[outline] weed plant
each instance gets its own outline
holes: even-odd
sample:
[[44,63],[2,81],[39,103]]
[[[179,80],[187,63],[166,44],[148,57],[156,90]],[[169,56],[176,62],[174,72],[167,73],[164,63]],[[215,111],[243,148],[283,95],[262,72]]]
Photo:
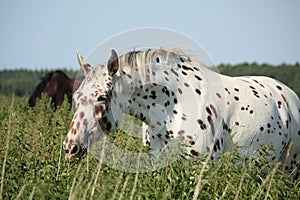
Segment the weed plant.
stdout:
[[[300,199],[300,179],[289,182],[278,163],[268,163],[265,158],[269,149],[261,149],[260,157],[255,160],[239,156],[235,151],[224,153],[218,162],[208,162],[206,156],[201,157],[198,161],[188,160],[183,158],[174,162],[167,167],[145,173],[130,173],[116,170],[105,165],[90,154],[71,163],[65,161],[62,149],[62,143],[68,130],[73,114],[66,101],[56,112],[48,99],[44,98],[37,102],[36,108],[32,109],[27,106],[27,98],[12,97],[0,97],[0,150],[1,182],[0,199]],[[142,144],[141,139],[131,137],[122,131],[118,130],[109,135],[109,139],[121,148],[126,148],[133,151],[148,151]]]

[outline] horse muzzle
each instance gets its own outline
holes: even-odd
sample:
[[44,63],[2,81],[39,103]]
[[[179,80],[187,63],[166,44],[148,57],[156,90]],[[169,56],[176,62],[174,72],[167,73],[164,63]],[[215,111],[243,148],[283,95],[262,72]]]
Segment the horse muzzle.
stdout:
[[81,145],[80,144],[79,142],[75,142],[71,144],[68,144],[64,143],[63,148],[63,149],[65,152],[66,153],[65,160],[70,161],[74,160],[76,158],[80,158],[85,154],[86,150],[85,146]]

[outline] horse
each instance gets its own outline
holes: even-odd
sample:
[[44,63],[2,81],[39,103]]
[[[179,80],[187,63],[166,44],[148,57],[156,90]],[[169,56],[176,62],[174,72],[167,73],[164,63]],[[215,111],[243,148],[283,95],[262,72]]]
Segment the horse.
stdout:
[[28,103],[30,107],[34,107],[36,103],[36,99],[41,97],[43,93],[45,93],[47,97],[51,98],[51,101],[55,108],[59,107],[61,105],[64,100],[64,96],[66,95],[68,99],[68,101],[71,105],[72,99],[73,91],[77,89],[81,83],[83,78],[81,77],[80,77],[76,79],[70,79],[64,72],[60,70],[55,70],[57,71],[52,71],[48,73],[43,77],[41,81],[37,86],[35,90],[28,100]]
[[217,161],[223,152],[232,150],[236,145],[239,154],[249,157],[258,158],[258,148],[272,146],[271,152],[265,157],[269,162],[280,161],[292,179],[297,175],[300,159],[300,104],[298,96],[289,88],[279,81],[263,76],[251,76],[231,77],[222,75],[207,68],[199,61],[181,52],[162,49],[150,49],[139,51],[130,51],[120,56],[113,50],[106,64],[93,67],[79,54],[77,54],[78,61],[85,78],[74,94],[75,112],[68,132],[63,144],[63,148],[66,153],[66,161],[81,157],[94,144],[107,134],[119,127],[124,113],[134,116],[148,125],[147,132],[143,139],[146,144],[150,146],[149,155],[151,162],[158,162],[174,148],[183,148],[188,157],[197,158],[201,155],[208,154],[211,161]]

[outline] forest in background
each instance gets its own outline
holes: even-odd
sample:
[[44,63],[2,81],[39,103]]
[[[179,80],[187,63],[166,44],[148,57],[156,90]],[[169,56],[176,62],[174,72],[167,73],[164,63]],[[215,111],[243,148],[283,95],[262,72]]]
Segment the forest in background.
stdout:
[[218,68],[219,72],[222,74],[233,76],[241,76],[248,75],[261,76],[265,76],[273,78],[280,81],[288,86],[300,97],[300,65],[297,61],[297,63],[293,65],[289,64],[283,64],[276,66],[265,64],[263,64],[259,65],[255,63],[250,64],[246,63],[241,64],[232,66],[230,65],[219,65]]
[[[219,72],[226,75],[233,76],[253,75],[266,76],[274,78],[282,82],[287,85],[296,92],[299,97],[300,95],[300,67],[299,62],[293,65],[287,64],[283,64],[276,66],[266,64],[248,63],[243,63],[236,65],[228,65],[222,64],[217,67]],[[0,70],[0,95],[8,96],[13,94],[18,97],[27,96],[31,95],[34,90],[41,80],[41,78],[47,74],[51,70],[35,70],[37,71],[25,70],[20,69],[18,70]],[[75,71],[63,69],[64,72],[71,78],[75,78],[78,71]]]

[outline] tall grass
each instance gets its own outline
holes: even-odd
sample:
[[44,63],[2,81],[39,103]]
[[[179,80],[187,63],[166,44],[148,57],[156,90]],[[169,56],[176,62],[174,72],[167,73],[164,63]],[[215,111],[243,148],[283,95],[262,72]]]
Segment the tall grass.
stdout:
[[[73,115],[69,110],[69,105],[65,102],[61,108],[54,112],[49,101],[45,99],[39,101],[33,110],[26,106],[27,98],[0,97],[0,146],[1,150],[0,159],[2,169],[0,194],[2,199],[194,199],[300,199],[300,179],[291,182],[287,180],[278,163],[268,163],[262,154],[259,162],[238,156],[236,151],[224,153],[219,162],[210,163],[205,155],[197,161],[181,159],[164,168],[146,173],[129,173],[116,170],[105,165],[101,159],[97,160],[90,154],[82,159],[69,163],[64,160],[64,152],[62,152],[62,143]],[[141,140],[128,136],[119,130],[110,135],[107,139],[121,147],[138,152],[141,147]]]
[[7,136],[5,148],[4,158],[2,167],[1,180],[0,195],[0,199],[4,198],[3,197],[3,191],[4,183],[5,169],[7,158],[8,152],[11,133],[12,127],[12,120],[14,113],[13,109],[14,101],[14,97],[13,95],[11,102],[11,104],[9,108],[8,126],[7,131]]

